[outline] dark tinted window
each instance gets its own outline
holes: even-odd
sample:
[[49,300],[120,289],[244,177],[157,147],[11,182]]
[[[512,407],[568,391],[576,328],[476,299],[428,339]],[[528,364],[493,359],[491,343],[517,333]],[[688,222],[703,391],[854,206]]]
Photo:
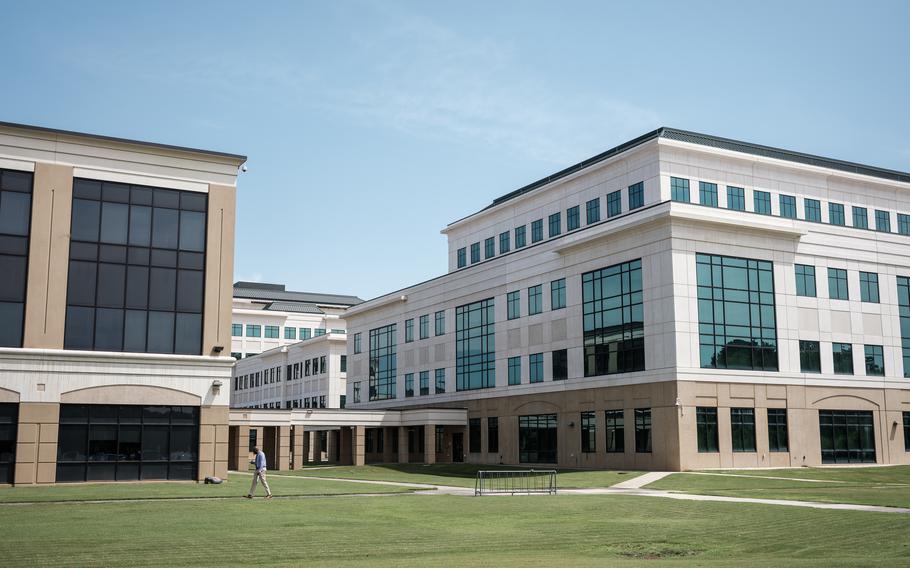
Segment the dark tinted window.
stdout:
[[31,212],[32,173],[7,170],[0,170],[0,347],[21,347],[22,343],[26,286],[26,274]]

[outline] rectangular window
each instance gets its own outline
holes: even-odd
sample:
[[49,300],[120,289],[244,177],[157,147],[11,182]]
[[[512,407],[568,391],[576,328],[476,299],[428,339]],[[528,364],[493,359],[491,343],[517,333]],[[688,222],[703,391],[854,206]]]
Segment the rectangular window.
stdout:
[[805,218],[808,221],[817,222],[821,222],[821,205],[819,200],[804,198]]
[[582,453],[592,453],[596,452],[596,426],[595,413],[592,411],[581,412],[580,419],[581,441],[581,449]]
[[846,269],[828,268],[828,275],[829,297],[833,299],[849,300],[847,274]]
[[719,451],[718,436],[718,416],[716,407],[696,407],[697,440],[698,452],[703,453],[715,453]]
[[457,250],[457,267],[462,268],[467,265],[466,252],[466,248],[462,247]]
[[814,266],[795,264],[796,284],[796,290],[797,296],[816,297],[815,268]]
[[470,244],[470,249],[471,263],[473,264],[478,262],[481,260],[480,251],[480,242]]
[[885,376],[885,367],[883,355],[883,347],[880,345],[865,345],[864,350],[866,374],[868,376]]
[[520,318],[520,291],[515,291],[507,293],[507,318],[510,320]]
[[265,327],[265,331],[264,338],[275,339],[279,338],[279,326],[275,326],[267,325]]
[[910,452],[910,412],[906,411],[902,413],[903,422],[903,426],[904,442],[905,452]]
[[322,336],[326,334],[326,329],[324,328],[315,328],[314,333],[316,337]]
[[526,227],[525,225],[515,228],[515,247],[520,248],[526,246]]
[[414,397],[414,373],[405,373],[405,397]]
[[809,341],[799,340],[800,364],[800,370],[804,373],[817,373],[821,372],[820,355],[820,345],[818,341]]
[[755,433],[755,417],[753,408],[730,408],[731,422],[732,448],[733,452],[756,452]]
[[910,215],[902,214],[897,214],[898,226],[898,230],[899,234],[904,235],[910,235]]
[[864,229],[868,229],[868,213],[866,208],[862,207],[853,206],[852,209],[853,223],[853,227],[858,228]]
[[584,371],[585,377],[644,370],[645,366],[641,260],[640,259],[582,274],[584,354]]
[[819,410],[819,423],[822,463],[876,463],[875,438],[875,431],[872,411],[838,410]]
[[499,246],[500,254],[503,254],[509,252],[511,247],[510,238],[511,235],[509,231],[506,231],[499,234]]
[[732,210],[745,211],[745,197],[744,188],[732,186],[727,186],[727,207]]
[[881,232],[891,232],[890,214],[888,211],[876,210],[875,213],[875,230]]
[[542,285],[536,285],[528,288],[528,315],[534,315],[542,312]]
[[241,324],[236,323],[232,323],[232,334],[231,332],[232,337],[242,337],[243,335],[243,325]]
[[770,215],[772,214],[771,205],[771,197],[769,192],[755,190],[753,191],[754,199],[754,211],[759,214]]
[[396,331],[397,325],[395,323],[370,330],[369,335],[369,400],[374,401],[396,399],[397,354],[396,349]]
[[484,258],[487,259],[492,258],[495,254],[495,241],[493,237],[485,238],[484,245]]
[[311,337],[311,329],[309,328],[299,328],[299,334],[300,340],[304,340],[312,338]]
[[340,372],[345,373],[347,372],[347,356],[345,355],[341,355],[340,358]]
[[561,213],[555,213],[550,215],[548,219],[549,235],[550,238],[557,236],[561,233]]
[[419,383],[420,395],[423,396],[429,395],[429,371],[421,371],[419,374]]
[[897,285],[902,353],[903,367],[903,376],[906,378],[910,377],[910,278],[899,276],[897,278]]
[[495,335],[494,298],[490,298],[456,307],[456,391],[470,390],[495,387]]
[[297,328],[295,327],[285,327],[284,330],[284,338],[293,340],[296,339]]
[[614,410],[605,410],[606,444],[606,453],[624,453],[624,412],[621,408]]
[[718,200],[717,185],[714,183],[699,181],[699,203],[706,206],[714,207],[718,207]]
[[[587,224],[595,223],[600,221],[600,198],[595,198],[586,202],[586,220]],[[908,227],[910,227],[910,223],[908,223]]]
[[566,380],[568,377],[567,362],[567,350],[565,349],[553,351],[551,355],[552,357],[552,380]]
[[445,372],[445,368],[435,369],[435,394],[442,394],[446,392]]
[[532,233],[532,244],[543,240],[543,219],[532,221],[531,227]]
[[578,206],[575,206],[567,209],[567,231],[572,231],[578,229],[580,226],[580,210]]
[[419,316],[419,339],[423,340],[429,338],[429,314]]
[[361,333],[355,333],[353,336],[353,350],[354,354],[362,353],[361,346]]
[[[469,453],[481,453],[481,418],[470,418],[468,426],[468,443],[469,441],[468,448]],[[437,446],[438,449],[441,449],[441,446]]]
[[551,310],[562,309],[566,307],[565,277],[557,280],[551,281]]
[[[117,329],[117,320],[123,321],[122,310],[100,309],[102,296],[116,301],[117,291],[100,280],[107,271],[102,271],[96,262],[99,223],[107,223],[107,218],[122,231],[126,232],[126,222],[122,214],[128,205],[73,199],[71,240],[79,239],[88,242],[71,244],[69,289],[75,291],[67,304],[74,304],[73,308],[67,310],[66,334],[76,349],[91,349],[96,337],[100,336],[98,350],[116,350],[116,339],[122,339],[122,331]],[[0,346],[20,348],[23,344],[28,259],[32,205],[33,173],[0,169],[0,272],[3,276],[0,285]],[[122,279],[123,266],[116,266],[110,279]],[[120,248],[101,245],[101,254],[105,256],[106,250]],[[125,349],[129,351],[145,351],[143,342],[142,349]],[[121,240],[101,238],[101,242]],[[70,325],[69,318],[71,313],[75,323]],[[94,294],[97,288],[99,298],[97,303]],[[77,210],[77,202],[84,206]],[[105,207],[112,207],[116,210],[112,212]]]
[[616,216],[621,213],[621,191],[615,191],[607,195],[607,216],[608,218]]
[[414,342],[414,319],[410,318],[405,321],[405,343]]
[[543,354],[541,353],[529,355],[529,382],[532,383],[543,382]]
[[844,343],[832,343],[834,374],[854,375],[854,370],[852,348],[852,344]]
[[788,430],[787,409],[768,408],[767,410],[769,445],[769,451],[774,452],[786,452],[789,450],[788,445]]
[[690,202],[689,180],[675,177],[670,177],[671,193],[671,200],[681,202]]
[[521,356],[516,356],[514,357],[509,357],[508,362],[508,385],[517,385],[521,384]]
[[768,261],[712,255],[696,254],[701,367],[707,368],[778,371],[778,360],[773,271],[773,264]]
[[352,393],[353,403],[361,403],[361,382],[353,382]]
[[643,182],[639,182],[628,187],[629,209],[632,210],[643,207],[644,203],[643,188]]
[[635,409],[634,413],[635,421],[635,451],[638,453],[651,453],[652,449],[651,418],[651,408],[645,409]]
[[860,277],[861,302],[879,303],[879,291],[878,274],[876,273],[864,272],[861,271],[859,275]]
[[498,417],[487,417],[488,443],[488,453],[498,453],[499,447],[499,438]]
[[434,330],[435,336],[440,336],[445,334],[445,310],[435,311],[434,319]]
[[835,203],[829,203],[829,223],[833,225],[845,226],[845,213],[843,204]]
[[541,415],[519,416],[519,462],[524,463],[557,463],[557,414],[552,414]]
[[779,195],[780,215],[782,217],[796,219],[797,217],[796,204],[796,200],[794,196],[786,195]]
[[247,324],[246,329],[246,337],[252,337],[257,338],[261,336],[261,326],[257,325]]

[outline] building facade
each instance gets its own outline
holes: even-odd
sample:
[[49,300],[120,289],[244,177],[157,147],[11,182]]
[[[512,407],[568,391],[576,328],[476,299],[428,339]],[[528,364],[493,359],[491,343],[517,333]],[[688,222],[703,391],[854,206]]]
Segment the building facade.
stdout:
[[836,463],[910,463],[910,174],[667,128],[659,129],[499,198],[484,209],[444,228],[449,244],[449,273],[348,309],[348,407],[353,409],[444,407],[468,409],[464,457],[468,462],[676,470],[703,468],[797,466]]
[[0,302],[0,482],[21,484],[146,479],[200,479],[209,475],[226,476],[229,394],[233,358],[229,358],[236,180],[243,156],[4,123],[0,125],[0,269],[4,274]]

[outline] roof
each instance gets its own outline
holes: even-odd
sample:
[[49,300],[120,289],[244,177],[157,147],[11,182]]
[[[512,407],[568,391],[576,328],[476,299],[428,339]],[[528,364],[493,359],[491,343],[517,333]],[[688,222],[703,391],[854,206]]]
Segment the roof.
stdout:
[[271,302],[265,309],[269,311],[279,311],[314,314],[322,314],[326,313],[316,305],[296,302],[279,302]]
[[234,284],[233,297],[257,300],[266,300],[274,302],[287,302],[320,305],[334,305],[349,306],[359,304],[364,301],[360,298],[355,296],[306,292],[286,291],[283,285],[267,284],[263,287],[252,287],[256,283],[238,282]]
[[[910,173],[903,172],[767,146],[678,129],[667,127],[661,127],[536,181],[497,198],[481,211],[497,206],[546,185],[655,139],[662,138],[739,152],[759,156],[826,168],[899,182],[910,183]],[[466,217],[450,224],[458,223]]]

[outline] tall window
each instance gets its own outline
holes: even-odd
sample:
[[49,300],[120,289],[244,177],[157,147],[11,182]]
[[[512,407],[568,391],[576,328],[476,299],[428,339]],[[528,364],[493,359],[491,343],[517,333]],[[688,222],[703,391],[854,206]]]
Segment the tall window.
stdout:
[[516,356],[514,357],[509,357],[508,362],[508,385],[517,385],[521,384],[521,356]]
[[890,214],[888,211],[876,210],[875,213],[875,230],[882,232],[891,232]]
[[606,452],[611,453],[624,453],[624,412],[621,408],[614,410],[605,410],[606,442]]
[[573,206],[567,210],[567,231],[577,230],[580,226],[580,211],[579,206]]
[[490,298],[456,308],[456,390],[460,391],[495,387],[495,334],[494,299]]
[[[595,198],[586,202],[586,223],[591,224],[600,221],[600,198]],[[910,227],[910,223],[908,223],[908,227]]]
[[543,240],[543,219],[539,219],[531,222],[531,227],[532,237],[532,244]]
[[868,229],[868,213],[866,208],[862,207],[853,206],[852,209],[853,223],[853,227],[858,228],[864,229]]
[[829,224],[843,226],[845,225],[845,218],[844,205],[837,203],[829,203]]
[[419,337],[421,340],[429,338],[429,314],[425,314],[420,316],[419,317]]
[[876,462],[875,441],[875,431],[872,411],[832,410],[819,410],[820,441],[822,458],[822,463],[872,463]]
[[551,310],[564,309],[566,305],[565,278],[551,281]]
[[645,370],[641,259],[586,273],[582,275],[584,352],[585,376],[591,376]]
[[445,334],[445,310],[435,311],[434,318],[434,330],[435,336],[440,336]]
[[814,266],[795,264],[796,284],[796,292],[798,296],[816,297],[815,268]]
[[396,342],[396,323],[381,327],[369,331],[369,401],[375,401],[392,399],[396,398],[396,383],[397,365]]
[[621,191],[615,191],[607,195],[607,217],[613,217],[619,215],[621,212]]
[[232,337],[242,337],[243,335],[243,324],[233,323],[232,324],[232,334],[231,332]]
[[[481,440],[482,436],[481,429],[481,418],[470,418],[468,426],[469,440],[469,446],[468,451],[471,453],[481,453]],[[441,449],[441,445],[436,448]]]
[[644,409],[634,409],[635,425],[635,451],[638,453],[651,453],[652,449],[651,416],[651,408]]
[[821,222],[821,205],[819,200],[804,198],[805,217],[806,221]]
[[510,231],[506,231],[499,234],[499,244],[500,254],[506,253],[510,251]]
[[769,451],[774,452],[788,452],[788,432],[787,409],[777,409],[769,408],[767,411],[769,440]]
[[910,412],[904,411],[902,414],[903,422],[903,426],[904,442],[905,452],[910,452]]
[[457,268],[461,268],[465,267],[467,263],[466,256],[466,248],[462,247],[457,250]]
[[717,368],[778,371],[778,360],[773,273],[773,264],[767,261],[712,255],[696,254],[697,270],[701,364],[702,368]]
[[718,436],[718,428],[717,407],[696,407],[697,440],[698,452],[703,453],[711,453],[719,451]]
[[903,371],[904,378],[910,377],[910,278],[906,277],[898,276],[897,281],[898,303],[899,307],[900,327],[902,349]]
[[670,177],[671,193],[671,200],[681,202],[690,202],[689,180],[675,177]]
[[526,246],[526,226],[523,225],[515,228],[515,247],[520,248]]
[[361,333],[355,333],[353,336],[353,350],[354,354],[358,354],[362,352],[361,339]]
[[544,377],[543,368],[543,354],[541,353],[529,355],[529,382],[532,383],[542,382]]
[[821,372],[820,357],[820,349],[818,341],[809,341],[799,340],[800,364],[800,370],[804,373],[817,373]]
[[755,433],[755,417],[753,408],[730,408],[731,418],[732,451],[736,452],[756,452]]
[[445,368],[435,369],[435,394],[442,394],[446,392],[445,375]]
[[419,395],[424,396],[429,395],[429,371],[420,371],[419,376]]
[[484,258],[487,259],[492,258],[495,254],[495,241],[493,237],[485,238],[484,245]]
[[769,192],[754,190],[753,194],[754,196],[754,211],[760,214],[771,215],[772,212],[771,207],[771,197]]
[[163,353],[200,354],[202,347],[202,317],[205,259],[207,194],[77,179],[73,183],[72,217],[65,339],[64,348],[71,349]]
[[833,362],[834,374],[854,375],[854,370],[852,348],[852,344],[846,343],[832,343]]
[[542,312],[542,285],[536,285],[528,288],[528,315],[534,315]]
[[277,339],[279,336],[279,326],[275,326],[267,325],[265,328],[265,333],[264,337],[271,339]]
[[[0,347],[21,347],[24,333],[24,310],[26,295],[33,178],[33,173],[9,170],[0,170],[0,275]],[[98,203],[92,202],[94,209],[94,241],[97,241]],[[95,266],[86,264],[84,272],[93,279],[90,286],[94,286]],[[88,305],[94,305],[93,290],[86,290],[85,300]],[[83,343],[90,346],[92,341],[92,330],[87,328],[83,332],[88,336]],[[89,325],[93,310],[87,307],[84,316],[85,323]],[[91,252],[98,247],[89,244],[86,254],[92,260],[96,260]],[[88,288],[89,283],[81,283]]]
[[643,188],[643,182],[639,182],[628,187],[629,209],[632,210],[643,207],[644,203]]
[[596,423],[594,411],[581,412],[580,418],[581,442],[581,449],[582,453],[592,453],[596,452]]
[[727,207],[732,210],[745,211],[745,199],[744,188],[732,186],[727,186]]
[[[340,358],[340,372],[345,373],[347,372],[347,356],[345,355],[341,355]],[[280,373],[280,369],[278,369],[279,373]],[[279,381],[280,379],[280,374],[279,375]]]
[[898,233],[902,235],[910,235],[910,215],[902,214],[897,214],[898,226]]
[[552,359],[552,380],[564,380],[568,378],[568,373],[567,350],[565,349],[553,351],[551,355]]
[[470,244],[470,248],[471,264],[476,263],[481,260],[480,251],[480,242]]
[[865,345],[864,350],[866,374],[868,376],[884,376],[885,372],[885,367],[883,355],[883,347],[880,345]]
[[285,327],[284,330],[284,335],[285,339],[289,339],[293,340],[296,339],[297,328],[295,327]]
[[794,219],[797,219],[796,204],[796,200],[794,196],[786,195],[779,195],[780,215],[782,217]]
[[860,282],[861,300],[862,302],[879,303],[879,291],[878,274],[876,273],[864,272],[860,271]]
[[828,275],[829,297],[832,299],[838,299],[845,300],[849,299],[847,275],[846,269],[828,268]]
[[542,415],[519,416],[519,462],[524,463],[557,463],[557,414],[545,414]]
[[700,204],[712,207],[718,207],[718,202],[717,185],[714,183],[699,181],[699,192]]
[[405,397],[414,397],[414,373],[405,373]]
[[[301,340],[311,339],[311,329],[309,328],[299,328],[299,336]],[[356,354],[360,352],[358,347],[358,351],[356,351]]]
[[561,232],[561,213],[555,213],[550,215],[548,219],[549,231],[549,237],[558,236]]
[[514,291],[507,293],[507,318],[510,320],[520,318],[520,291]]
[[358,381],[353,383],[352,391],[352,395],[353,403],[361,403],[361,383],[362,382]]
[[409,319],[405,320],[405,343],[414,342],[414,322],[413,317]]
[[498,417],[487,417],[488,443],[488,453],[498,453],[499,447],[499,438]]

